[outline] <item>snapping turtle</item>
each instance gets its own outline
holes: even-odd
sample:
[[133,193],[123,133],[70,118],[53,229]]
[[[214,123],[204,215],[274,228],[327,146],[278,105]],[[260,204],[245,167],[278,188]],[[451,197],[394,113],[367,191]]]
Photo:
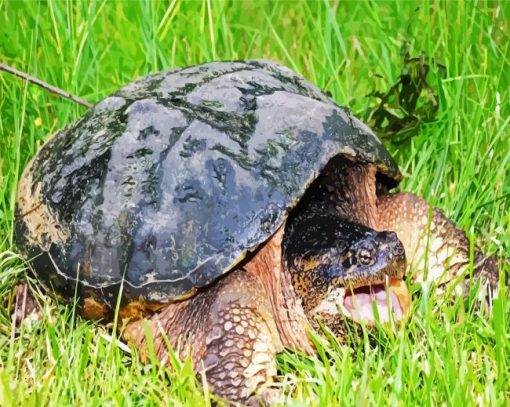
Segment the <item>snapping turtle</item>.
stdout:
[[[185,356],[190,351],[196,371],[202,371],[215,392],[231,400],[245,401],[276,375],[275,354],[285,346],[313,353],[306,331],[322,322],[341,336],[345,318],[370,324],[403,318],[411,304],[403,278],[407,268],[417,270],[412,276],[413,281],[430,280],[441,286],[469,269],[470,247],[465,234],[422,199],[409,193],[388,193],[402,179],[397,166],[375,135],[361,122],[292,70],[271,61],[256,60],[243,62],[216,62],[154,74],[133,82],[94,106],[80,119],[48,140],[24,171],[17,195],[16,240],[24,256],[30,260],[36,277],[62,300],[76,299],[84,317],[108,320],[116,310],[124,322],[122,335],[145,354],[149,328],[156,353],[164,364],[168,361],[167,340]],[[495,257],[485,257],[475,248],[475,274],[496,285],[498,270]]]

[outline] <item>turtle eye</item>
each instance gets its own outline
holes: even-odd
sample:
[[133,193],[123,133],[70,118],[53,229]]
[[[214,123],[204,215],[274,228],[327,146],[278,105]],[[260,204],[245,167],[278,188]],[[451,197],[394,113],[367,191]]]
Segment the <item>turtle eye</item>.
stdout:
[[373,255],[371,251],[365,248],[361,248],[358,252],[357,254],[357,258],[360,264],[365,265],[369,265],[373,263]]

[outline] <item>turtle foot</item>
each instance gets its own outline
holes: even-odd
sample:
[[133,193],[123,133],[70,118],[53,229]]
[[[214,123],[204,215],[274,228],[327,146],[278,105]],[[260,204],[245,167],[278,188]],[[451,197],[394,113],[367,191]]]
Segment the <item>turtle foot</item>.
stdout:
[[14,300],[11,309],[11,320],[16,326],[20,326],[25,320],[33,320],[40,321],[42,318],[42,312],[39,304],[30,290],[26,282],[17,285],[14,289]]

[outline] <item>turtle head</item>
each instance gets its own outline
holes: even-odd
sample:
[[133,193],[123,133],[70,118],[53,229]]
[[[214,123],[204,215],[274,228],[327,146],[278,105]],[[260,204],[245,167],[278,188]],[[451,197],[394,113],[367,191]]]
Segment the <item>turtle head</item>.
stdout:
[[287,269],[290,273],[295,292],[301,298],[305,312],[310,319],[322,319],[329,325],[336,325],[346,318],[372,325],[376,320],[388,322],[392,313],[394,320],[401,319],[410,306],[409,295],[403,279],[406,267],[405,251],[402,243],[394,232],[380,232],[332,215],[319,214],[299,223],[301,231],[294,228],[284,240],[284,258]]

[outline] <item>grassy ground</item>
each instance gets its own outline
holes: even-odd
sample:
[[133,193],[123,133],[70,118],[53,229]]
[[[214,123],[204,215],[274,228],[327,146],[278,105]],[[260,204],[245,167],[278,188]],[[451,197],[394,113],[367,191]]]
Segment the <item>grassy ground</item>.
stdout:
[[[365,96],[375,89],[386,90],[397,81],[403,65],[401,53],[405,45],[413,57],[423,52],[446,66],[445,75],[432,75],[431,84],[441,101],[435,120],[421,127],[418,135],[403,144],[388,143],[405,175],[402,188],[422,195],[444,210],[488,252],[510,253],[510,41],[510,3],[489,2],[360,3],[352,2],[218,3],[214,1],[188,2],[111,3],[101,2],[13,2],[0,0],[0,60],[94,102],[131,80],[149,72],[216,59],[272,58],[288,65],[329,92],[341,104],[347,105],[363,119],[375,101]],[[318,358],[310,359],[286,352],[279,359],[279,372],[287,403],[298,405],[329,405],[340,402],[347,405],[386,404],[509,405],[510,396],[509,302],[503,297],[496,301],[492,317],[423,294],[416,302],[412,320],[396,332],[378,332],[373,339],[347,348],[331,340],[321,346]],[[140,363],[135,355],[128,355],[108,340],[111,330],[76,317],[73,310],[45,299],[44,322],[25,326],[17,333],[10,323],[7,308],[0,300],[0,405],[132,404],[210,405],[209,395],[195,379],[189,363],[175,362],[172,369]],[[24,266],[14,253],[12,228],[15,187],[22,169],[48,135],[83,114],[84,108],[6,74],[0,74],[0,297],[6,298],[16,280],[24,275]]]

